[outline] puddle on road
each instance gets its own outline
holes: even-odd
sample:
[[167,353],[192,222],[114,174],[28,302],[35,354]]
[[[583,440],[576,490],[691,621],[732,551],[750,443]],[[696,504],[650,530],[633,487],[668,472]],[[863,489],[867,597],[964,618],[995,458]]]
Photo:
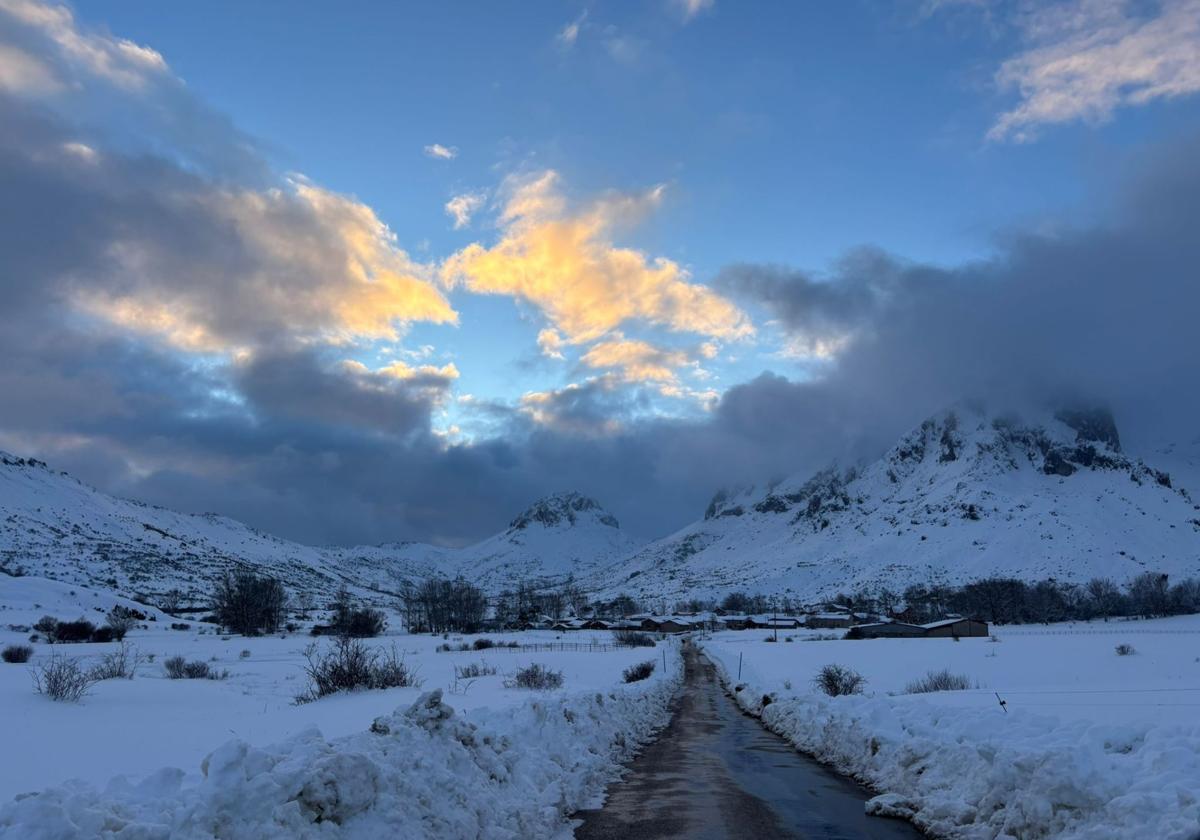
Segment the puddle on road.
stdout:
[[685,838],[703,840],[730,838],[810,838],[814,840],[918,840],[924,836],[906,822],[866,816],[863,803],[872,795],[866,789],[798,753],[788,742],[764,729],[759,722],[742,713],[720,688],[713,666],[692,650],[686,657],[686,685],[673,720],[660,738],[633,761],[626,776],[609,789],[604,808],[575,815],[583,820],[575,834],[581,840],[648,840],[652,838]]

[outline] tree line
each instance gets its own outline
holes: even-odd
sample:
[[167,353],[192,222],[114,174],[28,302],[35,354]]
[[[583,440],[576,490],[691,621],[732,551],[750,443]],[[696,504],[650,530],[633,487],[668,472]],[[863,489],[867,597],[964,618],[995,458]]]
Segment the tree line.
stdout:
[[999,624],[1042,623],[1122,617],[1152,618],[1200,612],[1200,579],[1186,578],[1172,583],[1166,574],[1146,571],[1122,586],[1108,578],[1098,577],[1081,584],[1065,582],[1050,578],[1031,582],[1009,577],[990,577],[959,586],[941,585],[913,585],[898,593],[887,589],[836,596],[835,602],[855,610],[896,616],[915,623],[935,620],[953,612]]

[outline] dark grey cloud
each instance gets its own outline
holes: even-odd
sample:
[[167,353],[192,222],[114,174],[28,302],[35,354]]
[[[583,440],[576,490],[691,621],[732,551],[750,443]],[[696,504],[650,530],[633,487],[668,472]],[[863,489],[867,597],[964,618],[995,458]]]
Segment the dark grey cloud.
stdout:
[[714,286],[725,293],[759,302],[790,332],[810,341],[827,341],[841,337],[876,319],[889,304],[901,278],[897,262],[881,251],[865,248],[844,257],[830,277],[817,277],[805,271],[776,265],[736,264],[723,269],[715,279]]

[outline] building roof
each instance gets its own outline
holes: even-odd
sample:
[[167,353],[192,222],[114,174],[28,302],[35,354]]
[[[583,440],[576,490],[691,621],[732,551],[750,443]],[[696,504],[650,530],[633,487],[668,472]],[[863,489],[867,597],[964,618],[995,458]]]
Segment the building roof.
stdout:
[[973,619],[968,619],[960,617],[954,618],[947,618],[932,622],[920,625],[922,627],[926,629],[933,629],[939,627],[947,626],[966,621],[979,620]]

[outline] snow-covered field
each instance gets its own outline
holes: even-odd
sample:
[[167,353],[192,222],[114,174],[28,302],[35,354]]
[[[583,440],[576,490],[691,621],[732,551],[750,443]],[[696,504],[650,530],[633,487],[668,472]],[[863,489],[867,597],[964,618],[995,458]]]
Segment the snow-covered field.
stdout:
[[[114,830],[130,820],[147,837],[166,836],[160,826],[172,826],[173,836],[213,837],[216,810],[249,826],[230,836],[333,836],[327,816],[320,833],[310,825],[313,795],[296,793],[307,784],[328,792],[355,775],[388,780],[388,797],[359,803],[337,819],[355,821],[356,837],[376,829],[402,832],[398,836],[459,836],[476,818],[488,837],[548,837],[565,826],[564,815],[593,802],[620,762],[667,717],[667,707],[680,668],[676,642],[663,642],[655,649],[615,648],[600,652],[524,651],[437,652],[443,637],[389,635],[367,643],[399,652],[423,681],[422,687],[355,692],[297,706],[292,699],[306,688],[303,648],[315,641],[306,634],[253,638],[221,636],[193,621],[190,631],[170,631],[171,617],[162,616],[129,634],[127,641],[155,661],[140,665],[135,679],[100,681],[80,703],[56,703],[33,692],[30,668],[51,655],[97,658],[115,644],[37,645],[29,665],[0,664],[0,705],[5,711],[5,760],[0,763],[0,802],[22,793],[57,787],[45,795],[0,807],[0,835],[18,837],[92,837],[100,824]],[[99,624],[115,597],[38,578],[3,578],[0,646],[24,641],[27,635],[6,628],[34,623],[45,613],[67,620],[84,615]],[[503,687],[505,675],[534,661],[564,674],[564,688],[550,693]],[[473,741],[458,724],[429,724],[427,709],[414,713],[425,725],[402,714],[424,694],[438,688],[458,720],[480,727]],[[172,654],[204,660],[230,674],[222,681],[166,679],[161,662]],[[489,636],[524,643],[611,641],[611,633],[540,632]],[[499,669],[453,694],[454,666],[482,661]],[[622,670],[651,658],[658,666],[649,681],[625,686]],[[366,732],[376,718],[391,719],[388,736]],[[472,642],[474,637],[450,636],[449,643]],[[133,784],[109,782],[114,776],[128,776]]]
[[[1200,615],[1151,621],[1090,623],[995,628],[996,639],[898,639],[813,641],[814,631],[788,632],[794,642],[767,643],[765,631],[721,632],[702,642],[743,707],[805,751],[868,783],[881,794],[869,807],[906,816],[937,834],[957,838],[1147,838],[1195,840],[1200,830]],[[864,695],[830,698],[816,692],[811,680],[823,666],[834,663],[855,669],[867,679]],[[904,694],[908,682],[945,667],[978,688],[925,694]],[[1121,643],[1132,645],[1135,653],[1119,657],[1114,648]]]

